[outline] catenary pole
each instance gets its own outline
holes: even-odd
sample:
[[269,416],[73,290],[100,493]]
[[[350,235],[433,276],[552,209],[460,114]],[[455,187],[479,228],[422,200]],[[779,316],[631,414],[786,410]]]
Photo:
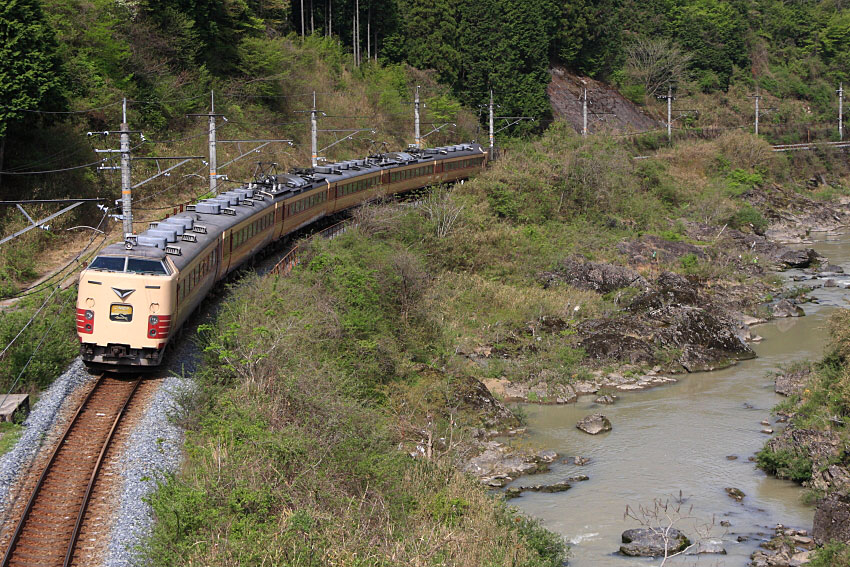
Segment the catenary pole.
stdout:
[[839,99],[838,124],[839,137],[839,141],[843,141],[843,82],[841,82],[838,91]]
[[416,87],[414,103],[415,133],[414,131],[415,141],[415,145],[417,148],[421,148],[420,125],[420,87],[418,84]]
[[214,105],[214,91],[211,91],[211,110],[209,118],[209,185],[210,191],[213,195],[217,195],[217,164],[216,141],[216,119]]
[[318,113],[316,105],[316,94],[313,90],[313,103],[311,111],[311,163],[314,168],[317,166],[318,161],[317,134],[318,136],[317,121],[317,115]]
[[495,120],[494,115],[494,103],[493,92],[491,88],[490,92],[489,111],[489,146],[490,160],[495,159],[495,143],[494,124]]
[[127,102],[125,97],[123,100],[123,117],[121,125],[120,140],[120,151],[122,195],[122,208],[123,230],[125,237],[133,234],[132,209],[131,211],[132,199],[131,162],[130,150],[129,127],[127,120]]
[[672,142],[672,85],[668,85],[667,104],[667,125],[668,141]]
[[587,106],[588,102],[587,93],[587,89],[585,88],[583,89],[582,104],[582,112],[583,118],[582,135],[587,137],[588,131],[588,123]]

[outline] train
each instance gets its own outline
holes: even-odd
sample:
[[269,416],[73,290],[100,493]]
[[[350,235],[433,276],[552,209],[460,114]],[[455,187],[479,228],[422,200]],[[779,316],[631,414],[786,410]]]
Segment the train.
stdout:
[[155,370],[163,361],[168,343],[216,284],[268,246],[324,218],[374,200],[441,183],[450,183],[467,178],[486,167],[488,156],[486,150],[474,142],[456,145],[376,154],[366,158],[327,164],[268,176],[186,206],[184,211],[152,224],[139,235],[127,235],[124,242],[106,245],[80,274],[76,310],[76,325],[82,360],[90,369],[118,371]]

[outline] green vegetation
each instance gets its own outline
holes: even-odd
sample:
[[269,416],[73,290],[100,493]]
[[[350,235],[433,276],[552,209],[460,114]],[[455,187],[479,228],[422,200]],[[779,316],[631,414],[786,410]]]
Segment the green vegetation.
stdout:
[[[34,393],[50,385],[78,352],[78,343],[75,333],[75,310],[76,286],[66,290],[57,292],[50,297],[51,289],[24,298],[16,305],[0,312],[0,349],[10,344],[29,320],[35,316],[32,323],[20,334],[3,357],[3,363],[0,367],[0,392],[4,393],[10,391]],[[42,311],[35,317],[40,307]]]
[[0,422],[0,455],[7,453],[15,444],[23,432],[23,427],[19,424],[11,422]]
[[201,330],[206,360],[187,413],[187,460],[180,475],[167,480],[151,500],[157,519],[148,554],[155,565],[215,564],[360,565],[498,565],[559,566],[565,550],[559,539],[487,495],[479,484],[453,468],[450,457],[483,417],[470,402],[463,374],[445,375],[438,365],[448,354],[435,311],[426,300],[430,281],[420,258],[403,249],[354,229],[330,242],[315,241],[308,247],[306,261],[287,278],[255,279],[225,306],[217,321]]
[[832,567],[850,564],[850,544],[838,542],[831,542],[816,550],[808,564],[811,567]]
[[811,479],[812,475],[812,461],[809,455],[802,455],[789,450],[772,451],[767,448],[764,448],[757,453],[757,465],[769,474],[773,474],[779,478],[791,480],[795,482],[802,483]]

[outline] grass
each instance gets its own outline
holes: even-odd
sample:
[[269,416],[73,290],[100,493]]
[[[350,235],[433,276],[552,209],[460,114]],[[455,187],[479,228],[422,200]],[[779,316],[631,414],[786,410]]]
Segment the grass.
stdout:
[[[724,222],[747,206],[728,183],[770,182],[778,170],[760,141],[735,133],[714,141],[674,148],[667,158],[633,161],[627,147],[603,136],[583,139],[556,125],[537,140],[519,142],[487,172],[465,184],[419,196],[416,207],[388,204],[363,207],[355,213],[356,227],[331,241],[316,239],[303,246],[303,262],[286,278],[254,278],[224,303],[216,321],[199,329],[205,355],[196,394],[185,403],[186,458],[179,474],[164,480],[151,501],[157,521],[146,550],[152,564],[423,565],[558,566],[566,552],[562,541],[485,493],[476,481],[457,472],[455,465],[474,448],[474,432],[515,426],[523,416],[505,416],[481,401],[480,378],[567,383],[588,377],[586,355],[577,343],[576,326],[589,317],[607,317],[639,291],[631,287],[604,295],[559,284],[544,286],[542,272],[556,270],[568,255],[621,263],[617,243],[648,233],[684,239],[684,220]],[[731,278],[735,267],[693,255],[662,267],[708,279]],[[774,462],[796,474],[797,464],[791,458]],[[696,189],[685,181],[695,170],[701,177]],[[675,359],[676,351],[658,354]]]
[[[470,407],[464,379],[439,370],[449,351],[436,323],[437,316],[423,300],[429,279],[418,257],[353,230],[330,242],[319,241],[308,247],[305,262],[288,278],[259,279],[226,304],[216,323],[202,329],[207,364],[196,378],[200,386],[186,413],[187,457],[180,475],[166,480],[151,500],[157,521],[147,552],[154,565],[214,564],[361,565],[560,565],[565,551],[562,541],[488,495],[478,483],[455,470],[449,455],[469,433],[481,414]],[[406,454],[419,446],[425,455],[416,461]]]
[[[75,332],[74,314],[76,290],[76,286],[57,292],[50,297],[51,289],[26,297],[13,306],[0,311],[0,349],[11,344],[0,366],[0,391],[34,393],[50,385],[78,352],[78,343]],[[30,319],[34,320],[21,334],[17,336]]]
[[24,429],[22,425],[11,422],[0,422],[0,455],[3,455],[13,448],[22,434]]

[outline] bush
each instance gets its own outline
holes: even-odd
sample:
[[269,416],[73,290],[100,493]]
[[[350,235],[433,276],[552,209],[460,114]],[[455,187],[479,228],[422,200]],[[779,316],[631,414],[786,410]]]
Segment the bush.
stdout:
[[773,474],[779,478],[788,479],[800,483],[805,482],[812,479],[812,460],[808,456],[795,453],[788,450],[773,451],[765,447],[756,454],[757,466],[769,474]]
[[757,234],[762,234],[768,225],[768,222],[760,212],[748,203],[744,203],[728,220],[728,224],[733,228],[738,229],[749,227]]

